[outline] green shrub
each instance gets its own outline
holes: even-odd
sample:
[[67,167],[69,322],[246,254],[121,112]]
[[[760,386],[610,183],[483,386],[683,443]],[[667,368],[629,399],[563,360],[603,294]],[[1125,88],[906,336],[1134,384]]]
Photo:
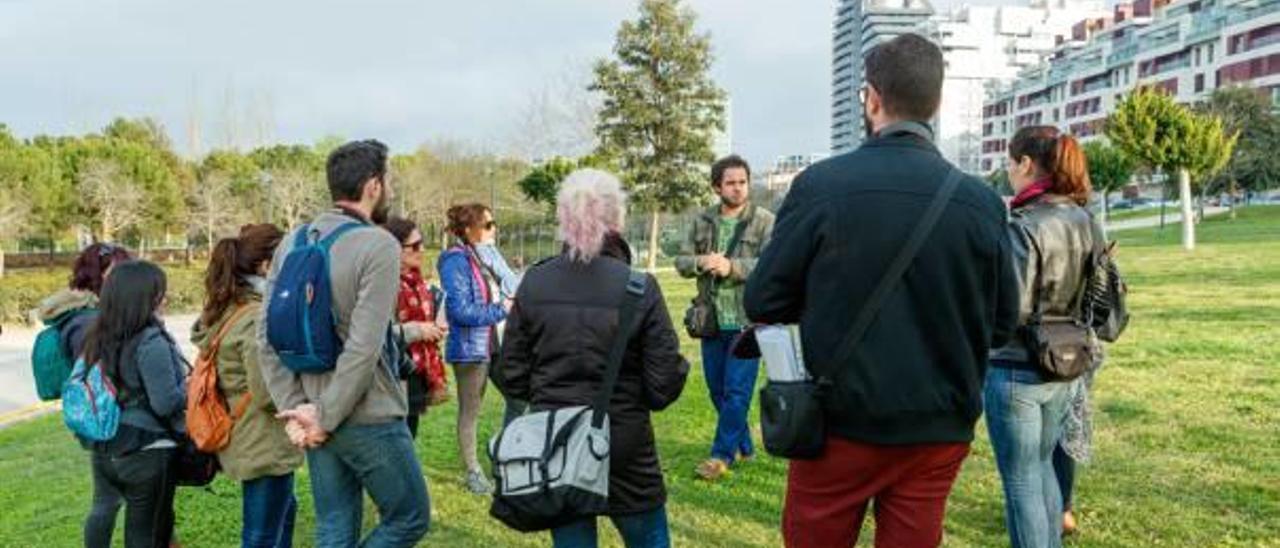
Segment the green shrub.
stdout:
[[[67,286],[70,273],[67,269],[37,269],[10,271],[0,282],[0,324],[28,323],[31,319],[30,312],[36,308],[43,299]],[[162,265],[168,276],[168,312],[191,312],[199,309],[204,299],[203,280],[203,265],[188,267],[179,264]]]

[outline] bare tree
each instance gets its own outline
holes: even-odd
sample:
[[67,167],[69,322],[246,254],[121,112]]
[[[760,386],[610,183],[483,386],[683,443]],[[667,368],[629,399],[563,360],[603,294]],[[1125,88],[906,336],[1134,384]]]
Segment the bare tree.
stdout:
[[266,181],[266,194],[276,222],[287,229],[297,226],[307,217],[323,206],[325,202],[325,189],[317,177],[300,170],[290,169],[272,171]]
[[535,162],[558,156],[574,158],[590,153],[596,144],[595,127],[601,103],[599,95],[588,90],[591,80],[591,67],[581,63],[570,63],[563,71],[552,77],[540,87],[532,90],[515,117],[508,140],[508,153],[523,160]]
[[226,174],[216,173],[208,176],[194,185],[187,200],[190,206],[189,229],[193,234],[203,234],[207,243],[207,249],[211,252],[219,235],[230,231],[250,217],[250,208],[245,207],[232,191],[232,181]]
[[79,173],[79,186],[84,210],[89,211],[97,230],[96,238],[100,241],[112,241],[120,231],[137,226],[144,220],[146,196],[144,189],[124,175],[115,163],[107,160],[90,160]]

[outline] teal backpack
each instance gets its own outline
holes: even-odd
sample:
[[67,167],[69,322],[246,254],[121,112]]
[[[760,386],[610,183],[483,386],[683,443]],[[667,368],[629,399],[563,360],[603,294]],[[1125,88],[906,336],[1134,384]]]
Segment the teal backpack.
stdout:
[[112,440],[117,432],[123,407],[119,404],[117,389],[103,370],[100,364],[86,365],[83,359],[78,359],[63,391],[62,413],[65,425],[81,439],[90,442],[103,442]]
[[84,313],[92,313],[88,308],[65,313],[51,320],[45,322],[45,328],[37,335],[32,352],[32,365],[37,395],[43,402],[61,398],[63,386],[71,375],[76,357],[68,355],[62,339],[62,328],[72,319]]

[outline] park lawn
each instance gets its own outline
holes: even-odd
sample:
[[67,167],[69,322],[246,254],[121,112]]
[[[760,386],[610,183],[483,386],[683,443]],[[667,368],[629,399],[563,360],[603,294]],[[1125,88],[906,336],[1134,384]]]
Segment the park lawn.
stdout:
[[[1255,207],[1242,211],[1239,219],[1213,218],[1201,224],[1201,247],[1192,255],[1177,248],[1178,229],[1132,231],[1121,234],[1121,263],[1129,279],[1134,320],[1121,343],[1114,346],[1095,386],[1096,425],[1094,462],[1080,470],[1076,497],[1082,532],[1068,541],[1069,546],[1280,546],[1280,298],[1280,208]],[[676,544],[686,546],[776,546],[787,463],[762,454],[722,483],[710,485],[694,480],[692,470],[706,455],[715,420],[697,365],[697,343],[686,340],[683,349],[695,366],[681,401],[655,416],[655,429],[669,489],[668,505]],[[88,460],[54,415],[0,431],[0,546],[74,546],[80,543],[80,524],[90,502]],[[462,491],[453,431],[455,404],[424,416],[418,450],[432,494],[433,530],[425,544],[449,546],[546,546],[547,535],[517,535],[487,516],[486,500]],[[949,503],[945,546],[1005,546],[1000,485],[982,424]],[[178,534],[187,547],[232,546],[239,540],[239,487],[220,479],[209,490],[181,489],[178,498]],[[314,518],[304,469],[297,484],[300,503],[297,545],[310,546]],[[692,294],[692,285],[664,273],[662,280],[671,314],[678,316]],[[501,417],[500,400],[490,392],[481,434],[487,439]],[[618,545],[610,531],[607,544]]]

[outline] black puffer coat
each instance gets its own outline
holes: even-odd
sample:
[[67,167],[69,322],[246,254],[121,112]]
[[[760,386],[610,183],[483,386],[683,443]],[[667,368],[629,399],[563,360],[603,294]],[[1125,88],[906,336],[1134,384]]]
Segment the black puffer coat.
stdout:
[[[506,396],[529,401],[535,410],[590,404],[602,384],[607,356],[618,328],[618,314],[631,269],[624,241],[611,237],[603,255],[586,264],[571,261],[566,254],[535,266],[525,276],[516,295],[516,304],[508,318],[500,362],[492,370],[493,381]],[[610,470],[610,514],[628,514],[649,511],[665,503],[666,493],[649,413],[666,408],[681,395],[690,366],[679,352],[679,343],[657,281],[649,275],[647,290],[637,309],[637,326],[630,338],[609,412],[612,443]]]

